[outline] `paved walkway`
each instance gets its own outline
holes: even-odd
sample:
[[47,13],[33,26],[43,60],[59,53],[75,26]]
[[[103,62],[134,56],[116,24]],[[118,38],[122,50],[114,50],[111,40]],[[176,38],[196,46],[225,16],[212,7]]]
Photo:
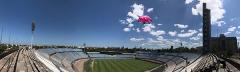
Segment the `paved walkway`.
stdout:
[[192,69],[198,65],[202,58],[201,56],[200,58],[199,58],[194,62],[183,69],[181,72],[186,72],[187,69],[187,72],[191,72]]
[[74,66],[75,72],[84,72],[84,64],[87,60],[88,62],[88,59],[80,59],[76,61],[75,60]]
[[231,63],[226,62],[227,67],[233,72],[240,72],[237,68],[230,64]]
[[[222,59],[217,57],[217,56],[213,54],[209,54],[201,57],[193,63],[188,66],[181,71],[182,72],[191,72],[193,70],[194,71],[198,71],[202,69],[206,68],[210,66],[213,66],[215,62],[216,64],[217,62],[217,60],[224,60]],[[220,66],[216,65],[214,66],[217,66],[217,70],[211,70],[214,72],[228,72],[228,70],[231,70],[233,72],[240,72],[239,70],[232,65],[230,63],[226,62],[227,68],[222,68],[221,64]]]
[[25,48],[20,48],[19,50],[8,55],[2,59],[0,61],[0,72],[34,72],[32,71],[37,72],[53,72],[49,69],[43,64],[37,59],[36,60],[35,54],[31,51],[33,50],[29,50]]
[[167,64],[167,69],[166,67],[165,72],[171,72],[175,69],[176,65],[173,61],[169,61],[165,64]]

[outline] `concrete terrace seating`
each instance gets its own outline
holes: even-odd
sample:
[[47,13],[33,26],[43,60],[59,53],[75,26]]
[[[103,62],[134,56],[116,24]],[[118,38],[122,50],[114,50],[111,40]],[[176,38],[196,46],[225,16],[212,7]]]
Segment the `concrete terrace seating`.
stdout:
[[188,53],[180,53],[176,55],[180,57],[177,57],[171,61],[174,61],[176,64],[176,66],[174,70],[175,70],[175,72],[181,71],[186,65],[186,60],[182,59],[185,58],[187,58],[187,60],[190,64],[191,63],[197,59],[199,56],[200,58],[200,54]]
[[200,58],[200,54],[188,53],[161,53],[157,54],[157,53],[141,52],[142,53],[137,53],[136,58],[138,58],[148,60],[150,59],[151,60],[163,62],[165,62],[165,63],[170,61],[175,63],[176,66],[173,67],[175,67],[173,71],[176,72],[181,71],[186,65],[186,60],[183,59],[186,58],[187,58],[189,63],[191,63],[197,59],[199,56]]
[[111,55],[109,55],[97,53],[88,53],[91,58],[101,58],[110,57],[114,57]]
[[147,54],[138,54],[137,53],[136,58],[143,58],[150,59],[152,57]]
[[46,48],[44,49],[40,49],[37,51],[43,52],[47,54],[51,54],[56,52],[60,52],[73,51],[82,51],[82,49],[78,49],[70,48]]
[[240,64],[240,59],[238,58],[230,58],[231,61],[232,59],[232,61],[237,63]]
[[178,56],[180,54],[178,53],[164,53],[165,55],[169,55]]
[[181,57],[187,58],[190,63],[197,59],[200,55],[201,54],[188,53],[181,53],[177,56],[183,56]]
[[101,54],[98,52],[88,52],[88,56],[89,54],[90,58],[97,59],[130,59],[135,57],[134,54],[121,54],[113,55]]
[[78,54],[80,53],[76,52],[68,52],[64,54],[69,55],[68,57],[65,57],[63,61],[62,62],[62,63],[67,70],[71,72],[73,71],[72,67],[72,63],[73,61],[78,59],[81,58],[88,57],[86,56],[82,56]]
[[131,55],[127,54],[128,55],[117,55],[117,58],[133,58],[134,56],[135,55]]
[[48,60],[52,61],[53,64],[59,68],[59,69],[64,71],[65,70],[72,72],[75,71],[72,68],[72,64],[75,60],[83,58],[88,58],[88,55],[86,53],[82,52],[82,50],[81,49],[73,48],[46,48],[44,49],[40,49],[36,51],[39,53],[39,54],[47,59],[50,59]]
[[160,55],[156,57],[156,60],[164,62],[167,62],[174,58],[175,57],[171,56]]
[[81,58],[87,58],[88,57],[85,53],[81,52],[63,52],[61,53],[56,53],[55,55],[51,56],[52,61],[53,59],[54,64],[58,65],[56,66],[60,66],[66,68],[67,68],[68,71],[72,71],[74,70],[70,67],[73,65],[71,65],[73,61],[74,61]]
[[216,56],[212,54],[207,54],[209,55],[205,55],[198,65],[192,70],[196,72],[202,71],[207,68],[209,68],[209,66],[213,66],[215,62],[216,64],[217,60],[217,57]]
[[181,70],[182,68],[186,66],[186,64],[185,60],[181,59],[183,58],[176,57],[175,60],[171,60],[174,62],[175,62],[176,66],[174,69],[174,70],[178,71],[176,70]]

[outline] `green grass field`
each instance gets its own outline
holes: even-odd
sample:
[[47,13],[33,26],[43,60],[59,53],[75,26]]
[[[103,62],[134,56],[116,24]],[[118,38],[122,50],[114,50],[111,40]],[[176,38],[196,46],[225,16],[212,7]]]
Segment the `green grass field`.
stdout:
[[143,72],[147,70],[149,70],[155,67],[159,66],[159,64],[157,64],[149,62],[139,60],[133,59],[120,59],[122,60],[116,59],[101,59],[99,60],[94,60],[93,63],[94,61],[93,66],[93,72]]

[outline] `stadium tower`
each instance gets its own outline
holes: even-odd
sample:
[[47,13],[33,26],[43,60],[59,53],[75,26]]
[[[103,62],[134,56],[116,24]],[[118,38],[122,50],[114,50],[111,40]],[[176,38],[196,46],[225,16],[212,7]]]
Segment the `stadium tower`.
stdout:
[[203,53],[208,53],[210,49],[210,45],[211,33],[211,14],[209,9],[207,9],[206,4],[207,3],[203,3],[203,18],[202,22],[203,20],[203,25],[202,29],[203,33]]

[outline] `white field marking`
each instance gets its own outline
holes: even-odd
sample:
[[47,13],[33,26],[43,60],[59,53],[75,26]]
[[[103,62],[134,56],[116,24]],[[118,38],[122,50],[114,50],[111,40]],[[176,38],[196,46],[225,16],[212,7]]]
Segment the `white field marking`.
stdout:
[[151,72],[156,69],[164,65],[160,65],[152,69],[145,71],[143,72]]
[[93,72],[95,72],[93,70],[95,59],[93,59],[93,61],[91,63],[91,68]]

